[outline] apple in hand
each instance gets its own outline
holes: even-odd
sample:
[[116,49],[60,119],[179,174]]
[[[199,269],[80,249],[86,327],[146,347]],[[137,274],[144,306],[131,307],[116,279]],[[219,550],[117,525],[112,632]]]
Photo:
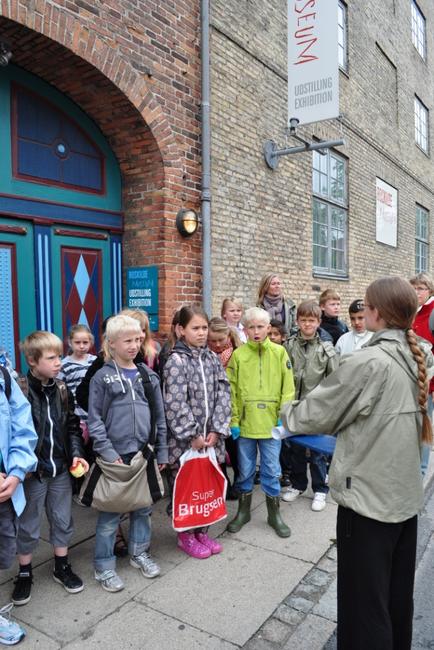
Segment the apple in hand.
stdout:
[[85,472],[85,468],[83,466],[80,461],[76,460],[74,462],[69,469],[69,470],[71,474],[74,478],[79,478],[83,476]]

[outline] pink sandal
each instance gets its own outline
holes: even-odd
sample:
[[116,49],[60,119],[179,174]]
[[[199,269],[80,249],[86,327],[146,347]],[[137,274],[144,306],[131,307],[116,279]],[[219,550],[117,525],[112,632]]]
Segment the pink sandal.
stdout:
[[196,540],[202,545],[211,551],[212,554],[217,554],[223,552],[223,546],[218,542],[214,539],[210,538],[206,533],[202,533],[198,532],[199,533],[195,533]]
[[211,556],[212,552],[208,547],[203,544],[197,539],[193,533],[184,532],[182,533],[178,533],[178,539],[177,543],[178,547],[182,550],[188,555],[194,558],[199,559],[205,559]]

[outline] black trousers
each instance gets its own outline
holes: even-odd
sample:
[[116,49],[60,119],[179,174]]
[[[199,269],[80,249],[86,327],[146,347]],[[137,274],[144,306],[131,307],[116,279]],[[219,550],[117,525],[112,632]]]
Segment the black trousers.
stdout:
[[349,509],[339,506],[337,518],[338,585],[338,607],[337,650],[411,650],[413,607],[413,594],[417,537],[417,516],[400,523],[385,523],[362,516]]

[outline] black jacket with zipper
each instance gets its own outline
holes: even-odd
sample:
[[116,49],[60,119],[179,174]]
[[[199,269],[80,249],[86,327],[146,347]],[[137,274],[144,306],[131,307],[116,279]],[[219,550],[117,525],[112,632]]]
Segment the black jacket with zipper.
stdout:
[[27,397],[31,405],[33,420],[38,439],[35,451],[38,458],[37,473],[42,476],[51,477],[67,470],[72,461],[73,457],[84,457],[81,431],[79,418],[74,414],[74,398],[64,382],[53,379],[45,385],[29,372],[27,376],[28,384],[28,392]]

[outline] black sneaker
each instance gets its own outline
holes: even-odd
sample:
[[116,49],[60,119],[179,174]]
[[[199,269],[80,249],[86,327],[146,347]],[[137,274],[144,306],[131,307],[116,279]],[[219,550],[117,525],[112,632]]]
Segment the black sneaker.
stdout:
[[290,478],[288,474],[284,473],[280,479],[280,483],[281,487],[287,487],[291,486],[291,482]]
[[33,582],[32,575],[32,571],[20,571],[17,576],[14,582],[14,587],[11,599],[14,604],[18,606],[27,604],[31,598],[31,590]]
[[77,575],[73,572],[70,564],[65,564],[59,569],[53,571],[53,579],[58,583],[62,585],[68,593],[77,593],[82,591],[84,587],[83,582]]

